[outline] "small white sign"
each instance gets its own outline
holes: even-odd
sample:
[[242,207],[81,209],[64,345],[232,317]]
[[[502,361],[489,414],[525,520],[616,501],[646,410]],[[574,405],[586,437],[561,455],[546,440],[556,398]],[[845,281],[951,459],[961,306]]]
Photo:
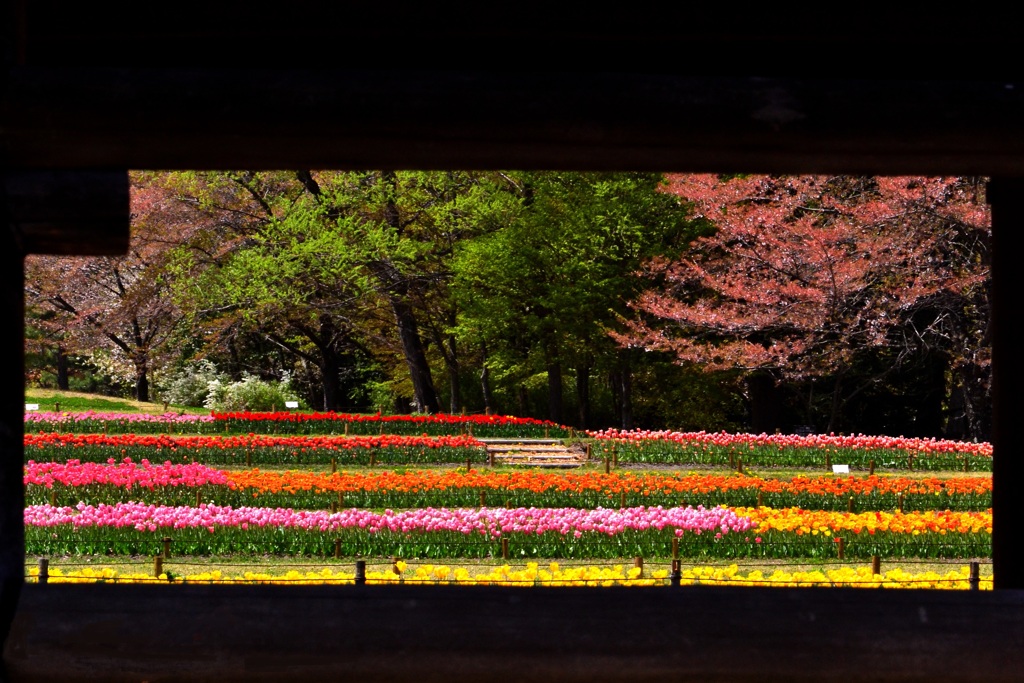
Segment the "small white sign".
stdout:
[[295,401],[286,401],[285,403],[285,407],[290,409],[293,408],[298,408],[299,406],[299,402]]
[[833,465],[832,468],[834,474],[849,474],[850,470],[849,465],[843,464],[841,465]]
[[39,404],[31,403],[26,403],[25,406],[25,410],[28,411],[38,411],[39,409]]

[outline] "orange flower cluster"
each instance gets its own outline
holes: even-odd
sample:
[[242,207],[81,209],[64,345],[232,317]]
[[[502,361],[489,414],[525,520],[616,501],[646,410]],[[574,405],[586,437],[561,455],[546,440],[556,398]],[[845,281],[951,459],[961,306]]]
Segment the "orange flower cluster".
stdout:
[[896,493],[929,494],[991,494],[991,477],[929,478],[915,479],[904,477],[797,477],[791,480],[765,479],[736,474],[694,474],[682,476],[623,473],[555,473],[536,471],[504,472],[469,470],[432,470],[408,472],[318,473],[301,471],[267,472],[256,470],[226,472],[235,487],[252,489],[259,492],[293,492],[304,491],[325,492],[392,491],[404,493],[457,489],[523,491],[538,493],[594,493],[612,495],[623,493],[675,495],[721,493],[744,490],[780,493],[838,496]]
[[228,479],[237,487],[257,489],[260,493],[297,492],[302,489],[317,492],[375,492],[381,490],[409,493],[456,488],[526,490],[533,493],[662,494],[672,495],[725,493],[731,490],[755,489],[767,493],[810,494],[825,496],[849,496],[873,494],[991,494],[992,477],[922,478],[869,476],[865,477],[797,477],[793,479],[765,479],[737,474],[691,474],[683,476],[623,473],[559,473],[532,471],[510,472],[443,470],[429,470],[413,472],[339,472],[332,474],[317,472],[264,472],[256,469],[239,472],[227,472]]

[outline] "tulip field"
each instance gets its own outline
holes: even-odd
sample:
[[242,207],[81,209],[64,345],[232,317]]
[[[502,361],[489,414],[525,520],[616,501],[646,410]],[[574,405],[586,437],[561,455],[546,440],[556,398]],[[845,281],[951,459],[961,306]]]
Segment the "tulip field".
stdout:
[[[29,414],[25,437],[26,547],[29,556],[68,562],[162,557],[225,557],[243,565],[246,557],[271,557],[322,562],[322,568],[271,575],[261,571],[137,572],[98,568],[49,571],[48,581],[352,582],[351,563],[359,557],[387,565],[360,578],[368,582],[579,585],[668,585],[670,560],[689,566],[674,582],[740,585],[835,585],[967,588],[967,563],[991,556],[991,445],[893,438],[607,431],[581,434],[552,423],[500,416],[395,417],[289,413],[144,416],[94,413]],[[534,438],[546,435],[587,442],[593,460],[576,470],[488,467],[484,438]],[[848,564],[804,571],[748,567],[785,561]],[[912,570],[921,561],[956,562],[943,572]],[[825,465],[848,464],[851,473],[833,474]],[[882,560],[888,569],[875,574],[868,565]],[[475,573],[459,562],[478,562]]]

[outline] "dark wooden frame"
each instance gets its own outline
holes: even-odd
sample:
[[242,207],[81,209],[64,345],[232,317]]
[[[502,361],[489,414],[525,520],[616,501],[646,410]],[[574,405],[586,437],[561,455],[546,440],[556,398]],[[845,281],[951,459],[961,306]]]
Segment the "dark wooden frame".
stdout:
[[[433,22],[451,57],[472,50],[530,50],[554,58],[562,70],[413,69],[399,59],[378,60],[373,70],[345,69],[378,40],[397,40],[427,50],[416,13],[396,31],[372,30],[322,69],[288,58],[275,69],[232,69],[230,57],[254,40],[283,35],[268,22],[210,30],[221,42],[208,42],[182,26],[117,33],[84,13],[48,23],[31,3],[13,2],[0,105],[5,219],[0,317],[5,323],[0,388],[0,627],[11,626],[3,657],[10,680],[301,680],[348,677],[363,680],[801,680],[972,681],[1018,680],[1024,670],[1024,567],[1011,550],[1024,517],[1012,491],[1024,468],[1014,449],[1023,373],[1015,341],[1024,338],[1014,304],[1022,288],[1009,226],[1024,224],[1018,199],[1024,195],[1024,81],[973,67],[937,80],[915,78],[909,67],[890,78],[863,79],[840,67],[827,78],[810,78],[793,67],[769,69],[766,78],[724,71],[694,75],[656,60],[675,55],[691,59],[725,51],[749,60],[772,48],[786,60],[839,43],[849,51],[872,50],[871,67],[907,54],[894,46],[914,45],[914,54],[944,48],[944,34],[892,32],[863,41],[852,31],[829,37],[751,21],[734,34],[676,36],[651,24],[589,25],[575,33],[531,29],[521,22],[506,31]],[[100,253],[122,250],[127,234],[126,169],[222,167],[546,168],[800,173],[973,174],[994,177],[993,347],[995,376],[994,593],[700,588],[596,590],[377,588],[22,586],[22,346],[21,257],[29,252]],[[969,47],[992,60],[1016,53],[1016,43],[995,24]],[[647,68],[623,69],[616,60],[568,58],[595,48],[640,50],[649,58]],[[356,31],[307,29],[296,38],[354,38]],[[168,68],[170,44],[190,49],[187,68]],[[311,39],[303,55],[323,67],[330,52]],[[156,48],[140,66],[133,57],[147,44]],[[385,16],[363,8],[364,27]],[[863,58],[838,65],[866,67]]]

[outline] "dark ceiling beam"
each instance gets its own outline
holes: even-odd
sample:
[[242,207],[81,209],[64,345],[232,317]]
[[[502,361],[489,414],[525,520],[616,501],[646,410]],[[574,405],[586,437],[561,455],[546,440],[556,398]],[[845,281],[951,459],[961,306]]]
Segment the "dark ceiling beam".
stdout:
[[495,73],[438,71],[270,70],[232,69],[182,70],[18,67],[9,71],[0,116],[0,157],[8,168],[207,169],[234,168],[485,168],[946,175],[959,174],[1015,176],[1024,174],[1024,81],[826,80],[783,78],[710,78],[606,72]]

